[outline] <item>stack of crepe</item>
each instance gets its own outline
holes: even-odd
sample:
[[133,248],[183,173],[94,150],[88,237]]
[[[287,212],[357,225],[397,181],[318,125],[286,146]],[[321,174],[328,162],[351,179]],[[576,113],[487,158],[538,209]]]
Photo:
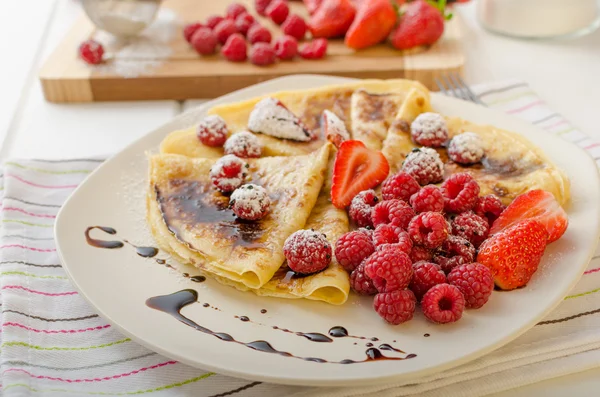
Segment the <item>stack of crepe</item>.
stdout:
[[[308,143],[292,141],[256,134],[263,145],[263,158],[247,160],[250,166],[248,181],[265,187],[271,196],[272,206],[269,214],[258,222],[244,222],[235,218],[228,206],[228,198],[215,191],[209,177],[209,170],[218,158],[223,157],[223,149],[204,146],[197,138],[194,127],[169,134],[161,144],[159,154],[151,156],[147,202],[149,224],[158,245],[182,263],[194,265],[224,284],[266,296],[315,299],[334,304],[344,304],[349,294],[349,276],[334,258],[328,268],[319,273],[301,278],[288,271],[282,249],[287,236],[300,229],[313,229],[325,234],[333,247],[337,239],[351,228],[346,212],[334,207],[330,200],[332,164],[337,150],[319,133],[322,110],[330,110],[343,120],[352,138],[362,141],[366,146],[384,152],[393,172],[398,171],[406,154],[415,147],[410,138],[409,125],[420,113],[432,111],[429,92],[420,83],[404,80],[365,80],[360,82],[309,90],[280,92],[269,95],[278,99],[301,119],[307,127],[317,132],[319,138]],[[539,188],[552,192],[562,204],[569,199],[568,180],[535,146],[517,134],[448,117],[449,136],[470,130],[481,135],[486,145],[486,157],[483,165],[466,169],[451,162],[446,164],[446,174],[465,171],[473,173],[482,186],[482,194],[495,193],[507,202],[528,189]],[[207,113],[222,116],[232,134],[245,130],[250,112],[261,98],[214,107]],[[445,150],[440,150],[440,154],[446,160]]]

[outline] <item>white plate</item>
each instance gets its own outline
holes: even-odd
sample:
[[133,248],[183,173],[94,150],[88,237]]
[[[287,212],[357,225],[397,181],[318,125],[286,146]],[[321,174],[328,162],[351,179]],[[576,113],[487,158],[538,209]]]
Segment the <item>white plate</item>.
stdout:
[[[433,106],[441,113],[520,132],[540,147],[569,175],[572,185],[572,204],[569,209],[570,226],[563,238],[549,246],[539,269],[527,287],[513,292],[495,292],[486,306],[479,310],[466,311],[459,323],[448,325],[435,325],[427,322],[418,310],[413,321],[400,326],[386,325],[371,308],[371,299],[352,296],[345,305],[338,307],[319,302],[258,297],[251,293],[243,293],[209,280],[203,284],[194,283],[149,259],[140,258],[129,246],[115,250],[98,249],[86,244],[83,231],[90,225],[113,226],[118,232],[117,237],[138,244],[153,245],[144,217],[147,164],[145,152],[156,149],[162,139],[171,131],[192,125],[200,119],[207,108],[217,103],[236,101],[284,89],[291,90],[345,82],[350,79],[319,76],[292,76],[269,81],[225,96],[184,114],[134,143],[99,167],[72,195],[58,215],[55,230],[57,245],[64,268],[80,293],[111,323],[132,339],[164,355],[191,365],[225,374],[254,380],[297,385],[359,385],[385,381],[411,379],[468,362],[505,344],[524,332],[550,312],[577,282],[590,259],[599,235],[599,182],[597,169],[591,158],[578,148],[529,124],[495,111],[437,94],[433,94]],[[246,342],[263,339],[269,341],[275,348],[302,356],[314,356],[336,361],[343,359],[364,360],[367,340],[340,338],[331,343],[314,343],[302,337],[272,329],[274,325],[296,331],[326,333],[331,326],[342,325],[352,334],[379,338],[379,343],[389,343],[418,357],[402,361],[380,361],[349,365],[310,362],[252,350],[242,345],[225,342],[187,326],[164,313],[149,308],[144,304],[148,297],[172,293],[185,288],[198,290],[199,300],[218,307],[220,311],[193,304],[183,310],[184,314],[209,329],[228,333],[238,340]],[[253,322],[241,322],[236,316],[247,315]],[[99,238],[112,237],[95,230],[92,235]],[[193,268],[185,268],[191,274],[197,274]]]

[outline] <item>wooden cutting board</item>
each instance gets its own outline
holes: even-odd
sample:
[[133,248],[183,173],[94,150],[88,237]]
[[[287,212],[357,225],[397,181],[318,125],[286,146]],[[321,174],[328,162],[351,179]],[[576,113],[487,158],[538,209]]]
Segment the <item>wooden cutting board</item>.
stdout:
[[[299,58],[266,67],[253,66],[250,62],[240,63],[227,62],[219,55],[201,57],[186,43],[181,34],[182,26],[188,22],[198,20],[203,21],[211,14],[224,14],[225,7],[234,0],[164,0],[162,14],[176,15],[172,37],[165,44],[169,55],[156,58],[152,66],[137,75],[125,74],[113,65],[115,59],[109,59],[100,67],[88,66],[77,57],[77,47],[82,41],[100,34],[88,19],[83,17],[79,20],[45,63],[39,75],[46,99],[51,102],[79,102],[133,100],[182,100],[196,98],[213,98],[258,82],[289,74],[322,74],[361,78],[405,78],[419,80],[434,90],[434,77],[453,71],[462,72],[464,57],[461,46],[461,21],[456,16],[448,24],[443,38],[430,48],[404,53],[397,51],[385,44],[356,52],[344,46],[342,40],[331,40],[327,57],[322,60],[303,60]],[[291,10],[307,18],[307,12],[301,2],[290,2]],[[268,20],[254,15],[278,37],[281,33],[280,28]],[[248,9],[253,11],[252,0],[236,0],[248,4]],[[129,62],[136,62],[136,54],[126,56]]]

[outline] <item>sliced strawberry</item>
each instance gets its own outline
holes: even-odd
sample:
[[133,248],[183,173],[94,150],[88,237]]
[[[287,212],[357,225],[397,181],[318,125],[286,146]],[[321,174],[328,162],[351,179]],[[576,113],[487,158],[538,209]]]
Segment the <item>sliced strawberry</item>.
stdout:
[[534,219],[528,219],[520,222],[491,237],[480,246],[477,261],[486,266],[492,271],[495,283],[500,289],[510,290],[521,287],[527,284],[538,267],[547,244],[548,234],[544,225]]
[[343,142],[350,139],[349,134],[343,121],[334,113],[328,110],[324,110],[322,114],[321,125],[321,132],[323,136],[324,136],[338,148],[341,144]]
[[535,219],[545,226],[549,236],[547,241],[550,243],[560,238],[566,230],[568,225],[568,216],[564,210],[555,199],[553,195],[546,191],[537,189],[530,191],[519,196],[507,207],[493,224],[490,230],[490,235],[497,233],[525,219]]
[[332,203],[338,208],[346,208],[354,197],[363,190],[367,190],[373,188],[381,183],[387,176],[389,172],[389,166],[388,162],[381,152],[367,148],[362,142],[355,140],[348,140],[341,143],[335,159],[333,173],[331,195]]

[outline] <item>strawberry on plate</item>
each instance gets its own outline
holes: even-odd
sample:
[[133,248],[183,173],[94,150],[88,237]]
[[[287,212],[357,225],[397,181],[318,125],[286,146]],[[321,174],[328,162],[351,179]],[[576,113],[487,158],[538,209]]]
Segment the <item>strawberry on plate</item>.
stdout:
[[386,159],[381,152],[367,148],[362,142],[355,140],[348,140],[341,143],[335,159],[332,181],[331,197],[333,205],[339,208],[346,208],[357,194],[364,190],[370,189],[380,184],[387,176],[389,172],[389,165]]
[[547,244],[548,234],[544,225],[536,220],[528,219],[520,222],[491,237],[480,246],[477,261],[486,266],[492,271],[495,284],[503,290],[510,290],[521,287],[527,284],[538,267]]
[[489,234],[492,235],[500,232],[523,220],[530,219],[534,219],[544,225],[548,233],[548,243],[555,241],[561,237],[567,229],[568,223],[568,218],[566,213],[551,193],[540,189],[536,189],[523,194],[517,197],[502,213],[491,226]]
[[390,42],[396,49],[405,50],[420,46],[431,45],[435,43],[442,35],[444,31],[444,13],[445,1],[431,2],[424,0],[417,0],[407,4],[404,9],[397,26],[392,32],[390,36]]
[[346,33],[353,21],[356,13],[354,5],[348,0],[324,0],[315,12],[311,16],[308,24],[311,32],[314,38],[330,38],[342,36]]
[[345,37],[345,45],[354,49],[360,49],[369,47],[379,43],[385,39],[390,33],[396,23],[397,17],[397,13],[390,0],[372,0],[367,2],[363,2],[357,9],[357,14]]

